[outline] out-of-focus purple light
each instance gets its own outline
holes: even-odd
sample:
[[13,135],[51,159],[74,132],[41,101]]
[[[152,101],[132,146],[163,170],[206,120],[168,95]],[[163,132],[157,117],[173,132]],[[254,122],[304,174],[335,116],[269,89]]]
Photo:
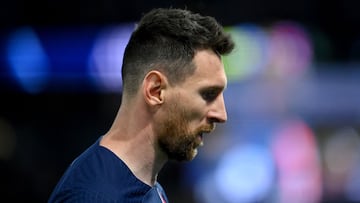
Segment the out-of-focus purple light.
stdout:
[[321,199],[322,193],[322,179],[316,142],[312,130],[301,120],[291,120],[289,119],[280,125],[278,129],[274,133],[273,144],[272,144],[275,161],[278,171],[279,203],[286,203],[290,202],[299,203],[317,203]]
[[337,131],[332,135],[327,138],[324,145],[324,159],[326,174],[327,181],[325,187],[326,187],[327,195],[331,197],[343,195],[348,199],[356,202],[360,200],[360,193],[359,195],[360,187],[360,140],[359,135],[355,129],[351,128],[345,128]]
[[102,91],[117,92],[121,91],[122,82],[121,71],[123,57],[124,51],[135,25],[121,25],[104,29],[97,38],[95,42],[94,46],[89,58],[88,65],[88,71],[90,76],[93,80],[96,85]]
[[349,200],[353,201],[354,202],[360,202],[360,192],[359,194],[360,188],[360,149],[358,149],[358,155],[357,160],[354,160],[353,167],[348,177],[349,177],[347,182],[345,186],[345,197]]
[[286,77],[288,76],[295,77],[303,75],[310,67],[312,62],[313,56],[313,49],[312,44],[310,38],[304,28],[300,25],[294,22],[278,22],[272,26],[269,34],[270,40],[269,55],[270,53],[269,60],[270,58],[269,64],[270,72],[277,76],[282,76]]

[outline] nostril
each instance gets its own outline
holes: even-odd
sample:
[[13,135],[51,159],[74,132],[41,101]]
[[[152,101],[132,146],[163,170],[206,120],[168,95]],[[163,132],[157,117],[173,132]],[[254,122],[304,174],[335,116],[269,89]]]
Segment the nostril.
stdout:
[[219,119],[214,117],[211,118],[209,118],[208,121],[210,123],[220,123],[225,122]]

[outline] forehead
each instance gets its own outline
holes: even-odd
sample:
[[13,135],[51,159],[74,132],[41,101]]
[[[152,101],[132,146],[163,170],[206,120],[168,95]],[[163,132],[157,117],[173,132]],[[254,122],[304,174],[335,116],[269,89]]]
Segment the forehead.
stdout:
[[199,50],[195,55],[193,61],[196,67],[195,73],[188,77],[185,82],[188,85],[211,86],[225,88],[227,84],[227,79],[225,73],[223,64],[219,56],[210,50]]

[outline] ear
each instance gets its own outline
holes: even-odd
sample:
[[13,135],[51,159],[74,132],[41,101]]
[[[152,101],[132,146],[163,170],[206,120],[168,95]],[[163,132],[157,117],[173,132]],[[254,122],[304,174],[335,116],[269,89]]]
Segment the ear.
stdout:
[[144,79],[143,84],[143,93],[145,101],[150,105],[155,105],[162,104],[164,101],[164,91],[168,85],[166,77],[160,72],[155,70],[151,70],[153,71],[148,72]]

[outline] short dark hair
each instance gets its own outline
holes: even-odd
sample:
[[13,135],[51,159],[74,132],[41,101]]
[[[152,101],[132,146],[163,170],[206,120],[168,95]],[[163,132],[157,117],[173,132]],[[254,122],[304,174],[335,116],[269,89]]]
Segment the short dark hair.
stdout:
[[231,39],[229,34],[225,33],[222,26],[212,17],[200,15],[187,10],[171,8],[167,9],[161,8],[152,10],[143,16],[131,36],[124,54],[122,71],[123,85],[123,90],[131,95],[136,93],[144,77],[148,71],[155,69],[164,73],[168,78],[170,84],[175,84],[180,82],[193,73],[196,68],[192,61],[197,50],[210,49],[220,56],[221,55],[230,53],[234,47],[234,43]]

